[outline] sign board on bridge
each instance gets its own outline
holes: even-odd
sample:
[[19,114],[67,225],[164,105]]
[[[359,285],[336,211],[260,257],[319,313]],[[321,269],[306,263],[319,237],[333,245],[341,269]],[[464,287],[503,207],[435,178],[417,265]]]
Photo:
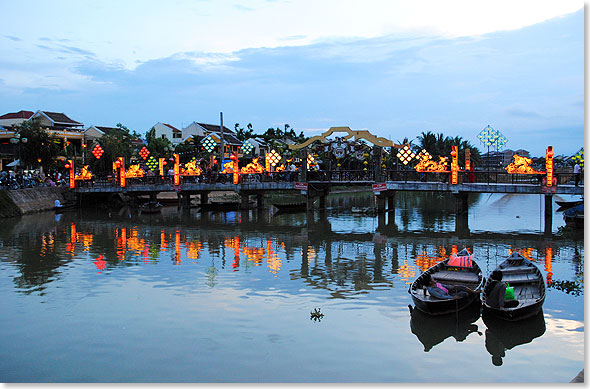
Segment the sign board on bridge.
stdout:
[[306,190],[308,189],[308,183],[304,182],[295,182],[295,186],[294,187],[295,189]]
[[377,183],[372,185],[373,192],[375,192],[375,193],[387,190],[387,184],[385,183]]

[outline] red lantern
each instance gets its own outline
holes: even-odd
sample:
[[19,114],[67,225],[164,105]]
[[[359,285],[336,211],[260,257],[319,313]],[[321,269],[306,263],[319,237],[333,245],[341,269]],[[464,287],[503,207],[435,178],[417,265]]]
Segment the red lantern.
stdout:
[[65,167],[67,169],[71,168],[70,167],[70,165],[69,164],[65,164],[64,168]]
[[115,165],[118,169],[119,168],[121,167],[121,163],[120,160],[116,160],[118,161],[115,161]]
[[145,146],[140,150],[139,154],[144,160],[149,156],[150,152]]

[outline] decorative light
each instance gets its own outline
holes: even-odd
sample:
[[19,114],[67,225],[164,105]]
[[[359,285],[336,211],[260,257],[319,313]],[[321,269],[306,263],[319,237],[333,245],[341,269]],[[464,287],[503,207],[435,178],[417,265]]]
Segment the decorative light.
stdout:
[[101,157],[104,152],[104,151],[98,143],[94,148],[93,147],[92,153],[98,161]]
[[412,151],[408,144],[403,147],[403,148],[398,151],[397,155],[396,155],[398,159],[400,159],[403,164],[406,165],[412,160],[416,158],[416,154]]
[[553,184],[553,158],[554,154],[552,146],[548,146],[547,150],[546,151],[546,183],[547,187],[551,187]]
[[139,155],[145,160],[146,160],[150,153],[150,152],[145,146],[140,150]]
[[203,146],[208,152],[212,152],[216,146],[218,144],[217,143],[209,134],[208,136],[204,138],[201,142]]
[[315,163],[315,158],[312,156],[314,155],[308,154],[307,161],[307,166],[309,167],[314,165]]
[[459,169],[458,162],[458,146],[452,146],[451,157],[452,155],[451,168],[451,181],[453,185],[459,184],[458,183],[458,173]]
[[280,162],[281,158],[281,157],[276,150],[273,149],[266,157],[269,161],[270,163],[273,167],[277,165]]
[[247,154],[251,152],[254,147],[247,139],[246,141],[244,141],[241,147],[242,151]]
[[150,156],[146,163],[146,164],[150,170],[154,171],[158,166],[158,163],[156,159],[152,156]]

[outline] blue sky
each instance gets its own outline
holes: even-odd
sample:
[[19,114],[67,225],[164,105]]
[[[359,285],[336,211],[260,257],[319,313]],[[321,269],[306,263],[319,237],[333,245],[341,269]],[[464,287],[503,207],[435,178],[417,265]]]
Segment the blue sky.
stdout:
[[424,131],[460,136],[483,149],[476,136],[488,124],[508,137],[507,149],[527,149],[534,155],[543,155],[546,147],[552,144],[557,154],[573,155],[584,143],[584,3],[579,1],[444,1],[370,1],[364,2],[306,1],[105,1],[93,3],[60,0],[52,2],[30,1],[14,2],[0,1],[3,14],[16,16],[7,19],[0,34],[0,58],[0,111],[41,110],[63,112],[88,126],[123,124],[142,134],[157,122],[166,122],[180,128],[196,121],[217,124],[222,110],[225,125],[252,123],[257,132],[286,124],[311,136],[337,125],[366,130],[393,140],[414,139]]

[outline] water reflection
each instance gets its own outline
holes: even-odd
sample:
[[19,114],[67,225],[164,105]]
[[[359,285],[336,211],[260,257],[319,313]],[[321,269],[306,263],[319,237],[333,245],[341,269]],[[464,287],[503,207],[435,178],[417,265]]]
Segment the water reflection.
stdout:
[[[14,280],[20,288],[30,292],[58,277],[61,268],[78,256],[89,256],[96,270],[103,273],[120,266],[140,265],[167,259],[177,266],[198,264],[203,257],[221,259],[220,263],[212,265],[218,271],[226,268],[226,260],[233,273],[255,268],[263,268],[274,278],[286,271],[292,280],[301,279],[311,286],[329,290],[333,298],[345,298],[374,288],[391,287],[399,280],[406,285],[423,271],[443,260],[464,247],[468,247],[478,261],[489,261],[493,257],[476,248],[484,241],[505,239],[505,234],[484,234],[479,242],[476,234],[468,241],[461,241],[454,235],[398,232],[392,235],[351,230],[337,231],[332,225],[341,223],[339,217],[326,212],[278,215],[254,210],[230,212],[177,212],[171,208],[156,217],[150,217],[117,212],[108,213],[87,211],[66,214],[57,222],[52,215],[28,217],[44,220],[32,229],[26,221],[7,223],[2,228],[10,230],[0,234],[5,247],[18,248],[16,255],[10,257],[18,263],[21,275]],[[563,247],[551,241],[532,241],[527,237],[509,236],[510,243],[532,261],[544,265],[548,287],[553,279],[553,259]],[[575,245],[573,260],[577,275],[583,271],[580,249]],[[298,267],[284,265],[294,261],[301,261]]]
[[441,343],[447,338],[452,337],[458,342],[463,342],[471,333],[477,333],[480,337],[482,334],[475,323],[480,318],[481,302],[477,301],[457,313],[439,316],[434,316],[424,313],[410,305],[409,307],[411,315],[410,326],[412,333],[416,335],[419,340],[424,346],[424,352],[428,352],[435,346]]
[[546,329],[543,311],[535,316],[521,321],[509,322],[485,313],[482,316],[487,328],[485,332],[485,347],[492,357],[492,364],[496,366],[502,366],[506,350],[510,350],[517,346],[530,343],[536,338],[540,337],[544,334]]

